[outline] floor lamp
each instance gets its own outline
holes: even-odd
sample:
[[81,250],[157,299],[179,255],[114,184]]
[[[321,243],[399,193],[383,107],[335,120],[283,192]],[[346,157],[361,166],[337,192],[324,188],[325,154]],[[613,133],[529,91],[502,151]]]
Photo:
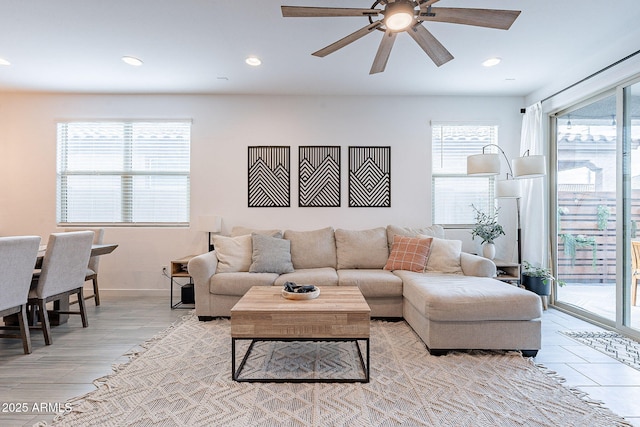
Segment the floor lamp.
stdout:
[[504,199],[516,199],[517,219],[517,237],[516,235],[517,243],[517,259],[518,265],[522,263],[521,229],[520,210],[520,202],[521,194],[519,181],[512,178],[510,180],[507,175],[507,179],[496,181],[496,192],[495,198]]
[[[502,154],[510,171],[506,175],[506,179],[496,181],[496,198],[507,198],[516,199],[517,217],[517,260],[520,265],[522,261],[522,250],[520,210],[520,201],[521,195],[519,179],[523,179],[540,177],[546,175],[546,165],[545,156],[539,155],[530,155],[528,149],[522,156],[513,160],[513,169],[504,151],[497,144],[487,144],[482,149],[482,154],[471,155],[467,157],[467,175],[480,176],[500,175],[500,159],[499,154]],[[496,147],[500,153],[486,153],[487,147]]]

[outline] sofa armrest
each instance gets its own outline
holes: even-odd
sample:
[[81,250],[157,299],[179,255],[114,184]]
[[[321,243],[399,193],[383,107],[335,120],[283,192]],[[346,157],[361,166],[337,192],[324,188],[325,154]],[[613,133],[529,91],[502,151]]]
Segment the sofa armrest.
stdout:
[[496,266],[492,260],[465,252],[461,252],[461,265],[464,275],[468,276],[489,277],[496,277]]
[[211,312],[210,307],[209,288],[210,278],[214,275],[217,268],[218,260],[215,250],[198,256],[191,259],[188,264],[188,271],[193,280],[194,284],[196,308],[196,314],[203,313],[206,315]]

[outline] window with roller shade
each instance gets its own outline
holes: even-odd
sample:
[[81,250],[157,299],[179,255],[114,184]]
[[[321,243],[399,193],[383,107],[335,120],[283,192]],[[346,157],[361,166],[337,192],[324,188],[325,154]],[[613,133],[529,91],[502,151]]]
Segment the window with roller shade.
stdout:
[[[495,176],[467,176],[466,171],[466,162],[467,156],[482,153],[485,146],[489,144],[498,144],[498,126],[489,124],[457,123],[444,123],[432,122],[432,223],[453,226],[467,226],[475,223],[475,215],[471,206],[472,204],[484,212],[491,213],[495,212]],[[494,153],[498,152],[496,147],[487,147],[484,153]]]
[[190,121],[103,121],[79,122],[58,122],[57,128],[57,225],[95,224],[124,226],[128,225],[145,226],[187,226],[189,222],[190,178]]

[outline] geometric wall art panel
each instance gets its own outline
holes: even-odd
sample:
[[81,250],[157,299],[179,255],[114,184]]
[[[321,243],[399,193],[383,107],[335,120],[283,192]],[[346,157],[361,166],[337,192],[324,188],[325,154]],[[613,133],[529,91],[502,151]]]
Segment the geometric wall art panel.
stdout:
[[390,155],[391,147],[387,146],[385,147],[349,147],[349,176],[348,180],[349,202],[349,207],[391,207],[391,196]]
[[248,146],[248,207],[290,207],[290,146]]
[[299,146],[299,207],[339,207],[341,198],[340,187],[340,146]]

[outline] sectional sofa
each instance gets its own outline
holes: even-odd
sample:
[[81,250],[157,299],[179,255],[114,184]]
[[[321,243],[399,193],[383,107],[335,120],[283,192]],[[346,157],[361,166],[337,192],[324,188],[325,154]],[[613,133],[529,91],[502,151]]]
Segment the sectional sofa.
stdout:
[[323,286],[358,286],[370,307],[372,317],[387,318],[404,318],[425,343],[431,354],[440,354],[456,349],[520,350],[527,356],[535,356],[541,345],[541,323],[542,307],[540,298],[531,292],[494,279],[496,268],[491,260],[461,251],[461,241],[444,239],[444,229],[438,225],[417,229],[391,225],[367,230],[350,230],[327,228],[309,231],[252,230],[235,226],[230,236],[214,236],[215,250],[192,259],[187,266],[195,284],[196,315],[203,321],[222,316],[227,318],[233,305],[253,286],[283,286],[286,281]]

